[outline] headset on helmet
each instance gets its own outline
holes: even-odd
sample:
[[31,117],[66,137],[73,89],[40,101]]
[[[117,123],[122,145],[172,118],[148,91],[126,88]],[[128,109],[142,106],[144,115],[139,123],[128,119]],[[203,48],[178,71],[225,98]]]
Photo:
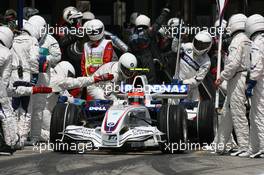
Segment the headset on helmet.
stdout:
[[264,17],[258,14],[255,14],[251,16],[247,19],[246,24],[246,28],[245,30],[248,37],[250,38],[257,32],[264,32]]
[[70,24],[73,24],[75,20],[81,19],[83,16],[84,15],[80,12],[74,7],[71,6],[66,8],[63,11],[63,19]]
[[0,26],[0,40],[7,48],[11,48],[14,36],[13,32],[9,28],[4,26]]
[[134,74],[134,70],[131,70],[137,67],[137,60],[135,56],[133,54],[129,53],[125,53],[122,55],[121,56],[119,60],[119,70],[125,78],[131,78]]
[[97,41],[102,39],[104,35],[104,29],[105,31],[104,25],[101,20],[96,19],[92,19],[94,20],[87,21],[83,26],[83,27],[86,31],[86,32],[89,37],[91,41]]
[[151,22],[150,18],[145,15],[140,15],[136,18],[135,25],[138,26],[145,26],[150,27],[151,23],[149,22]]
[[210,49],[212,45],[212,38],[210,34],[206,31],[202,31],[198,33],[197,33],[194,38],[193,41],[193,49],[195,54],[199,56],[204,54],[208,52]]
[[70,63],[67,61],[60,61],[62,62],[58,63],[54,69],[57,74],[63,77],[75,77],[75,70],[71,63]]
[[238,31],[244,31],[245,29],[245,25],[247,18],[244,14],[234,14],[236,15],[232,15],[229,19],[228,24],[228,30],[230,30],[230,33],[231,35]]

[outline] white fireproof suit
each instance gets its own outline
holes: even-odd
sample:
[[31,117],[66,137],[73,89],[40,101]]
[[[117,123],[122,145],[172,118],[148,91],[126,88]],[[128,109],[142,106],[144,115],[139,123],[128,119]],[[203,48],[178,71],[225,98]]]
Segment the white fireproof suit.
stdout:
[[207,74],[210,68],[211,64],[209,56],[206,54],[204,54],[200,56],[199,57],[195,56],[193,49],[193,44],[191,43],[185,43],[187,44],[182,44],[183,54],[180,61],[180,67],[179,76],[180,80],[183,80],[183,84],[189,84],[190,86],[190,93],[188,98],[192,100],[198,100],[199,98],[199,93],[198,86],[203,80]]
[[[58,43],[55,38],[54,39],[51,35],[47,34],[47,36],[46,34],[42,40],[41,39],[40,48],[42,48],[47,49],[49,53],[46,57],[48,62],[48,66],[47,71],[46,73],[40,73],[39,72],[37,85],[49,86],[50,82],[50,68],[54,68],[56,65],[61,59],[61,51]],[[31,117],[32,115],[31,122],[31,133],[30,131],[31,138],[35,138],[37,141],[41,135],[41,126],[43,115],[43,111],[45,110],[47,94],[36,94],[32,96],[31,97]]]
[[114,77],[111,81],[99,83],[92,85],[88,88],[88,94],[92,96],[94,99],[109,100],[115,100],[116,98],[116,96],[112,93],[114,90],[116,84],[117,86],[119,81],[120,82],[125,79],[120,71],[118,65],[120,64],[117,62],[110,62],[101,66],[92,76],[99,76],[107,73],[112,74],[113,74]]
[[[225,61],[224,69],[221,73],[221,79],[227,81],[227,94],[223,109],[223,117],[220,122],[218,131],[217,136],[214,144],[218,144],[220,143],[226,145],[230,138],[234,126],[234,128],[237,138],[239,148],[238,151],[248,151],[249,131],[248,121],[246,117],[246,105],[245,107],[246,98],[245,94],[247,70],[249,69],[250,63],[250,56],[251,42],[245,34],[241,32],[234,36],[232,41],[229,47],[229,53],[228,57]],[[224,151],[223,149],[219,151]]]
[[4,46],[1,43],[0,46],[0,88],[0,119],[2,123],[3,135],[4,135],[5,143],[9,146],[14,146],[16,143],[18,139],[16,133],[17,133],[16,128],[16,122],[11,105],[10,99],[8,98],[6,89],[8,85],[9,79],[11,75],[11,68],[12,55],[9,49]]
[[[21,34],[14,38],[12,49],[11,48],[12,54],[12,70],[10,80],[9,88],[13,90],[13,83],[16,81],[21,81],[30,82],[31,78],[32,78],[32,74],[38,74],[39,72],[39,65],[38,61],[39,55],[39,45],[37,39],[31,36],[26,32],[24,32]],[[19,132],[22,138],[20,140],[23,142],[27,137],[28,131],[29,133],[30,123],[30,115],[28,109],[29,108],[25,109],[22,108],[23,104],[20,104],[20,105],[15,111],[18,122]],[[23,70],[23,76],[19,78],[18,71],[18,67],[21,66]],[[28,105],[23,105],[26,106]]]
[[252,95],[251,99],[250,122],[250,150],[251,154],[254,154],[260,151],[263,155],[264,153],[264,33],[263,33],[259,35],[254,39],[252,46],[251,66],[250,79],[253,80],[257,81],[257,83],[253,90],[253,97]]
[[49,139],[49,135],[50,125],[51,115],[52,111],[57,103],[59,95],[66,96],[70,97],[71,96],[68,92],[67,90],[70,89],[80,88],[89,86],[94,83],[94,79],[92,76],[88,77],[82,77],[74,78],[66,77],[57,73],[54,69],[50,69],[51,73],[50,85],[55,93],[49,94],[46,100],[46,105],[45,109],[43,113],[43,116],[41,124],[42,124],[41,136],[40,140],[46,141]]

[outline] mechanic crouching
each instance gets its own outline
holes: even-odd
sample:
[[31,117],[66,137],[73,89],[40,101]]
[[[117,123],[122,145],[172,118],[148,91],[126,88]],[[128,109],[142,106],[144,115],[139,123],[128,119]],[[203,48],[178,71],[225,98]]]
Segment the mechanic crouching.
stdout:
[[137,68],[137,63],[138,63],[136,58],[133,54],[129,53],[124,53],[119,59],[119,61],[115,61],[107,63],[103,65],[92,75],[93,77],[100,76],[107,74],[113,75],[113,79],[110,81],[104,82],[90,86],[91,91],[90,89],[89,94],[94,98],[92,99],[111,100],[116,100],[117,98],[114,92],[116,89],[114,88],[121,84],[121,82],[125,82],[127,80],[131,78],[135,75],[135,71],[133,69]]
[[52,87],[53,93],[48,95],[47,99],[45,101],[46,106],[44,111],[43,113],[43,117],[39,124],[41,127],[37,128],[40,130],[37,132],[41,133],[40,141],[48,141],[49,139],[49,133],[51,114],[54,108],[58,101],[59,96],[63,96],[65,98],[69,99],[73,99],[73,96],[67,91],[69,90],[77,88],[81,88],[89,86],[94,83],[96,83],[102,81],[108,81],[113,79],[113,76],[110,74],[103,74],[98,76],[94,76],[82,77],[74,78],[75,76],[75,71],[74,67],[70,63],[66,61],[61,61],[63,62],[58,63],[56,67],[55,68],[51,68],[50,72],[51,74],[50,87]]

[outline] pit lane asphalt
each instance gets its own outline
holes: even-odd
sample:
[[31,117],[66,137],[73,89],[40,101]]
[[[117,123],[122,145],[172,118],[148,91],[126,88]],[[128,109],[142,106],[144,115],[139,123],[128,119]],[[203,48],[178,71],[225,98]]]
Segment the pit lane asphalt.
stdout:
[[13,156],[5,155],[0,155],[0,175],[8,175],[21,174],[26,175],[30,174],[35,175],[43,175],[68,174],[73,175],[77,174],[98,175],[122,174],[129,175],[134,175],[138,174],[143,175],[173,175],[178,174],[187,175],[210,174],[221,175],[219,174],[232,175],[264,175],[264,159],[256,159],[233,157],[225,155],[221,156],[204,151],[189,152],[184,154],[165,155],[157,151],[131,152],[123,153],[100,151],[89,152],[84,154],[73,154],[57,153],[49,151],[40,154],[39,152],[33,151],[33,147],[26,147],[24,150],[15,152]]

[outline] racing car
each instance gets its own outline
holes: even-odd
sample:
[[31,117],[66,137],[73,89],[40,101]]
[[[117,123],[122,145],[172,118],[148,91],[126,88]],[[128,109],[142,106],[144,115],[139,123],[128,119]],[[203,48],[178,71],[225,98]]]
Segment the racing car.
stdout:
[[[185,109],[182,105],[174,105],[167,103],[168,99],[172,99],[177,100],[187,98],[189,87],[188,85],[148,85],[147,80],[145,76],[136,76],[132,85],[124,85],[119,96],[119,100],[115,101],[100,100],[88,102],[83,102],[80,106],[66,102],[62,104],[57,104],[54,110],[51,120],[50,137],[50,141],[55,144],[64,143],[68,144],[75,143],[90,143],[93,148],[106,149],[113,149],[118,148],[126,150],[129,144],[129,148],[144,147],[159,147],[163,153],[174,153],[169,149],[165,149],[172,143],[177,144],[186,143],[188,139],[187,128],[187,113]],[[53,151],[69,151],[69,149],[63,145],[65,147],[56,146]],[[181,152],[182,150],[178,149],[174,152]]]

